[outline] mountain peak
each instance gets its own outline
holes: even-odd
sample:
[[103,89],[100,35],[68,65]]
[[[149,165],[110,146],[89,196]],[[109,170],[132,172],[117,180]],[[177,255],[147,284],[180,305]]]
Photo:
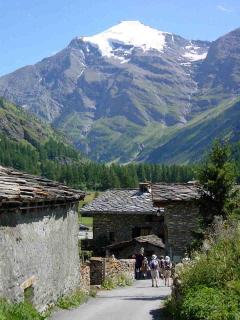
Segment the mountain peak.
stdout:
[[139,21],[123,21],[118,24],[100,33],[93,36],[88,37],[84,37],[81,39],[85,42],[89,42],[97,46],[101,52],[103,56],[110,57],[114,57],[118,58],[114,53],[114,47],[113,43],[116,43],[130,46],[140,48],[144,51],[154,49],[161,52],[164,48],[165,44],[165,36],[167,33],[158,30],[145,25]]

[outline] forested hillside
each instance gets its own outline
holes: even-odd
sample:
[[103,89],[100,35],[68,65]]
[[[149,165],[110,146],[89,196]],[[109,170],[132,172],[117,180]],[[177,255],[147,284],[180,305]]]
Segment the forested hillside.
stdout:
[[[69,144],[61,134],[56,132],[49,126],[40,121],[20,108],[0,98],[0,163],[5,166],[13,167],[17,169],[44,176],[51,179],[60,181],[76,188],[91,190],[105,190],[109,188],[129,188],[136,187],[140,181],[164,182],[186,182],[195,178],[195,166],[166,165],[162,164],[148,164],[144,163],[124,165],[113,164],[109,165],[96,163],[89,160],[81,154],[74,147]],[[237,175],[240,176],[240,144],[235,144],[233,150],[233,156],[236,161]]]
[[5,166],[13,167],[20,170],[47,177],[47,178],[60,181],[76,188],[95,190],[104,190],[108,188],[129,187],[136,187],[139,181],[187,181],[193,178],[194,174],[191,166],[174,166],[142,164],[137,165],[131,164],[126,166],[99,164],[90,161],[71,145],[68,142],[62,134],[56,131],[50,126],[37,119],[32,115],[26,112],[21,108],[1,98],[0,101],[0,163]]
[[82,159],[80,155],[72,147],[56,141],[51,138],[46,143],[38,145],[34,147],[24,142],[16,142],[6,138],[2,133],[0,143],[0,162],[2,165],[9,166],[32,173],[44,176],[51,179],[57,180],[77,188],[95,190],[104,190],[109,188],[130,187],[137,187],[139,181],[149,180],[154,182],[161,181],[173,182],[177,181],[181,182],[191,180],[194,175],[193,168],[189,166],[174,166],[143,164],[132,164],[124,166],[113,164],[109,166],[105,164],[99,164]]

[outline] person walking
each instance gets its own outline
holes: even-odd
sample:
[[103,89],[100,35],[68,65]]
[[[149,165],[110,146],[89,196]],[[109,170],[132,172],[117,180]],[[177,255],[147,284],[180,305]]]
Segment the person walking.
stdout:
[[151,258],[150,264],[149,265],[151,273],[152,282],[152,286],[153,288],[156,284],[156,287],[159,287],[160,283],[158,282],[160,282],[159,275],[160,265],[159,267],[159,262],[156,255],[154,253]]
[[147,277],[147,274],[149,270],[149,267],[147,257],[144,257],[141,268],[141,271],[144,279],[148,278]]
[[164,256],[160,256],[159,263],[160,268],[159,275],[161,279],[164,279],[164,265],[165,259],[164,261]]
[[172,264],[169,256],[166,256],[164,262],[164,274],[165,286],[170,286],[170,282],[171,274]]
[[135,277],[137,280],[141,279],[141,269],[144,257],[144,248],[141,248],[139,253],[135,254]]

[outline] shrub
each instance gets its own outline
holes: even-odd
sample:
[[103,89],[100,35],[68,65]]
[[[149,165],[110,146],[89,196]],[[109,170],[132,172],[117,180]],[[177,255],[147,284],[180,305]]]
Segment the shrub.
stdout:
[[88,300],[88,295],[80,289],[78,289],[76,290],[70,294],[62,297],[57,301],[56,305],[60,308],[64,309],[68,309],[72,308],[77,307]]
[[103,281],[102,285],[102,289],[103,288],[107,290],[110,290],[116,288],[117,286],[116,280],[115,282],[112,278],[108,277]]
[[239,262],[240,252],[240,223],[235,222],[235,226],[230,223],[224,225],[210,238],[211,246],[208,252],[201,252],[196,254],[196,258],[189,264],[185,265],[179,274],[181,282],[177,292],[171,300],[167,303],[167,307],[171,314],[174,315],[174,319],[184,319],[201,320],[205,319],[212,320],[231,319],[235,320],[240,319],[240,266]]
[[127,275],[124,273],[120,273],[117,278],[113,279],[115,278],[107,277],[103,282],[102,287],[107,290],[110,290],[116,288],[118,286],[123,286],[121,287],[130,286],[133,284],[133,280]]
[[181,318],[184,319],[194,320],[197,319],[220,320],[222,319],[227,320],[232,320],[240,318],[240,313],[238,309],[238,304],[237,299],[234,295],[230,295],[223,291],[215,288],[204,287],[199,286],[197,287],[193,287],[187,291],[185,298],[181,307]]
[[127,275],[123,273],[119,275],[117,279],[117,285],[119,286],[123,286],[123,287],[127,286],[131,286],[133,284],[133,280]]
[[45,317],[41,315],[36,311],[32,305],[27,303],[11,304],[4,300],[0,300],[0,320],[41,320],[45,319]]

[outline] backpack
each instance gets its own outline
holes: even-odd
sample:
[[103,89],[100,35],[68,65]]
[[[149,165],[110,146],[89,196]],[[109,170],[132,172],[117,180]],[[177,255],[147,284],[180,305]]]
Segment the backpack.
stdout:
[[167,270],[171,270],[171,262],[169,261],[165,261],[164,265],[164,269]]
[[150,269],[153,270],[157,270],[159,266],[159,264],[157,260],[152,260],[150,264]]
[[163,269],[164,269],[164,262],[165,262],[162,258],[160,261],[160,268]]

